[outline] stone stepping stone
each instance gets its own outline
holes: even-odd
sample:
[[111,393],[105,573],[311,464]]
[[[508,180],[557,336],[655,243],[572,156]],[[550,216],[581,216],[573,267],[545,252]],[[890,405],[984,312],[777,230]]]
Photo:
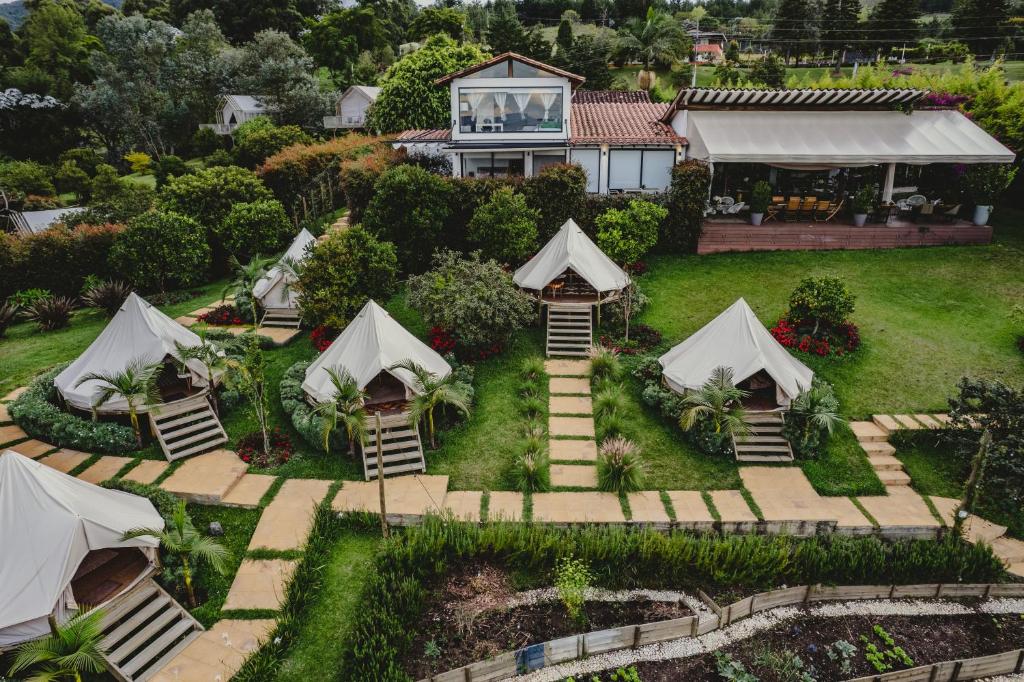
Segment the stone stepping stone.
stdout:
[[297,565],[297,561],[278,559],[263,560],[245,559],[241,563],[230,588],[222,609],[227,610],[259,609],[278,610],[284,599],[287,585]]
[[[385,503],[387,515],[409,515],[422,516],[430,513],[437,514],[441,513],[447,492],[448,476],[426,475],[406,475],[385,479]],[[380,514],[380,507],[378,481],[345,481],[332,503],[332,508],[339,512],[361,511]]]
[[57,447],[52,444],[47,443],[34,439],[30,439],[9,447],[13,450],[29,458],[35,458],[52,451]]
[[892,456],[896,452],[896,448],[887,442],[881,441],[871,441],[867,442],[860,442],[859,444],[868,456],[870,458],[880,455],[885,455]]
[[592,401],[590,397],[565,396],[551,396],[549,399],[549,413],[553,415],[561,415],[574,414],[591,415],[593,410],[592,405]]
[[198,321],[197,317],[190,315],[184,315],[176,318],[175,317],[175,321],[183,326],[189,327],[197,323]]
[[551,461],[596,461],[598,456],[598,450],[596,441],[590,440],[554,439],[549,441],[549,453]]
[[1024,577],[1024,561],[1019,563],[1012,564],[1007,567],[1007,572],[1015,576],[1020,577]]
[[630,509],[632,521],[641,523],[668,524],[671,520],[664,505],[659,491],[641,491],[626,494]]
[[938,422],[942,425],[947,425],[952,422],[952,418],[947,414],[943,413],[941,414],[937,414],[931,415],[934,420]]
[[940,429],[943,425],[931,416],[926,414],[914,414],[914,418],[923,425],[926,429]]
[[902,428],[901,424],[888,415],[874,415],[872,418],[873,422],[881,429],[889,433],[899,430]]
[[7,394],[2,398],[0,398],[0,402],[8,402],[16,399],[22,395],[28,389],[28,386],[18,387]]
[[545,361],[545,371],[551,376],[585,377],[589,375],[590,363],[586,360],[549,359]]
[[153,460],[141,460],[138,465],[131,469],[122,478],[122,480],[135,482],[143,484],[151,484],[169,467],[169,463],[165,461]]
[[112,478],[122,469],[128,464],[133,461],[132,458],[112,456],[103,456],[76,477],[81,480],[98,485],[103,482]]
[[1007,537],[998,537],[990,542],[993,552],[1007,564],[1012,565],[1024,563],[1024,542],[1019,540]]
[[[280,327],[260,327],[256,330],[258,335],[271,339],[277,346],[281,346],[285,345],[304,332],[299,329]],[[242,328],[244,332],[246,328]]]
[[591,387],[589,379],[579,378],[554,377],[549,380],[549,392],[552,394],[578,394],[589,395],[591,392]]
[[483,491],[449,491],[446,496],[444,506],[445,512],[449,512],[457,520],[477,523],[481,520],[481,508]]
[[937,528],[941,526],[922,497],[908,486],[893,486],[887,488],[887,495],[858,497],[857,500],[864,508],[878,523],[880,527],[899,527],[914,526],[932,528]]
[[550,469],[551,486],[559,487],[596,488],[598,483],[596,467],[591,465],[559,464],[552,463]]
[[518,492],[504,491],[491,491],[489,495],[488,514],[488,521],[521,521],[523,517],[524,495]]
[[222,500],[221,505],[244,508],[256,508],[265,494],[275,482],[277,477],[269,475],[246,473]]
[[887,430],[883,429],[873,422],[865,421],[855,421],[849,423],[849,427],[854,434],[857,440],[863,444],[865,442],[882,442],[887,440],[889,434]]
[[0,444],[6,444],[13,441],[22,440],[28,437],[28,434],[22,430],[18,425],[10,425],[8,426],[0,427]]
[[736,490],[716,490],[709,493],[722,523],[754,523],[758,520],[740,491]]
[[873,531],[874,525],[864,515],[851,499],[844,497],[820,497],[821,505],[837,522],[837,528],[858,530],[865,533]]
[[285,482],[269,504],[264,510],[249,543],[249,550],[264,549],[283,551],[302,549],[312,526],[316,507],[326,497],[332,481],[312,479],[292,479]]
[[740,468],[739,472],[744,485],[759,508],[765,521],[798,521],[810,522],[834,520],[834,516],[822,507],[822,498],[814,489],[802,471],[796,467],[777,467],[749,466]]
[[624,523],[625,519],[618,496],[613,493],[601,492],[551,492],[547,493],[536,493],[532,496],[533,512],[533,521],[538,522],[561,523]]
[[0,423],[7,423],[12,422],[6,404],[0,403]]
[[923,428],[922,424],[916,421],[912,416],[900,414],[901,415],[893,415],[893,418],[904,428],[908,430],[919,430]]
[[223,498],[246,472],[249,466],[240,460],[235,452],[223,448],[186,459],[159,487],[190,502],[205,504],[219,504]]
[[714,518],[707,506],[700,491],[667,491],[667,495],[674,509],[676,522],[682,527],[698,529],[710,527],[714,522]]
[[62,472],[67,473],[77,467],[90,458],[90,455],[72,450],[58,450],[58,451],[39,460],[43,464]]
[[204,682],[231,679],[250,655],[268,638],[276,624],[275,619],[236,620],[223,618],[194,640],[150,678],[150,682]]
[[875,472],[880,481],[887,487],[911,486],[911,477],[902,470],[880,470],[876,469]]
[[591,439],[595,438],[595,428],[593,419],[589,417],[577,417],[551,416],[549,419],[549,435],[553,437],[564,436],[587,438]]
[[[1003,536],[1008,528],[991,522],[970,513],[964,521],[963,528],[965,537],[970,543],[984,542],[990,544],[995,540]],[[955,522],[955,515],[961,500],[935,496],[931,496],[930,499],[947,526],[952,527]]]
[[869,461],[876,472],[889,471],[903,471],[903,464],[899,459],[890,455],[870,455]]

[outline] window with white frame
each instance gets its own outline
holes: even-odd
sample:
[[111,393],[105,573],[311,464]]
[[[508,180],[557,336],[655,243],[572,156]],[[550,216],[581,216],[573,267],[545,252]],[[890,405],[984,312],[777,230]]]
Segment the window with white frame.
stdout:
[[482,133],[561,132],[563,128],[563,97],[561,87],[536,87],[502,88],[464,87],[459,89],[459,125],[461,133]]

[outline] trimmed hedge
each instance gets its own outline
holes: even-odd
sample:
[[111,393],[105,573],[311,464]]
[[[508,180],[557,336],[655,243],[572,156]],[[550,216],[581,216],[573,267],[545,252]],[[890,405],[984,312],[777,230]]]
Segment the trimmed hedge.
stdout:
[[52,369],[33,380],[23,394],[8,405],[8,411],[12,420],[33,438],[61,447],[85,451],[90,453],[121,454],[137,451],[135,435],[130,427],[111,422],[92,421],[64,411],[56,405],[57,391],[53,383],[54,378],[71,363],[66,363]]
[[172,516],[179,503],[179,498],[154,485],[146,484],[120,479],[103,482],[100,487],[125,492],[143,497],[151,501],[160,515],[166,519]]
[[689,589],[720,586],[759,589],[802,584],[891,584],[995,582],[1006,578],[1002,564],[985,545],[970,545],[951,535],[942,541],[924,540],[889,543],[876,538],[854,538],[834,535],[805,539],[782,536],[664,534],[650,529],[635,530],[605,526],[561,530],[547,525],[498,523],[479,526],[427,518],[422,526],[407,529],[384,542],[360,599],[361,603],[336,680],[409,681],[399,662],[408,654],[430,582],[443,576],[450,565],[463,565],[474,557],[494,562],[513,572],[549,575],[559,559],[570,556],[589,563],[597,584],[611,588],[654,588]]
[[346,135],[326,142],[309,145],[292,145],[269,157],[256,172],[278,200],[282,202],[287,210],[294,210],[294,203],[303,192],[307,191],[314,178],[332,166],[336,167],[342,160],[355,158],[372,150],[381,143],[379,138],[363,135]]

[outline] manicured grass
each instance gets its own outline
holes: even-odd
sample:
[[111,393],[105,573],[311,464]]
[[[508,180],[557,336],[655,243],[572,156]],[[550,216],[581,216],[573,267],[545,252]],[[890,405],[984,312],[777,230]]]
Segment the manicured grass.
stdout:
[[639,319],[663,332],[666,346],[679,343],[740,297],[745,297],[765,324],[771,326],[786,309],[789,293],[803,277],[829,274],[842,277],[858,300],[853,319],[860,326],[863,345],[855,354],[835,360],[801,354],[801,359],[836,388],[843,414],[856,419],[875,413],[942,411],[959,378],[968,374],[1019,383],[1024,380],[1024,363],[1016,346],[1007,313],[1024,288],[1024,270],[1020,246],[1021,212],[1002,208],[996,214],[997,222],[1005,228],[1006,242],[980,247],[944,247],[871,251],[779,252],[701,256],[654,256],[649,259],[649,271],[639,283],[653,301]]
[[205,534],[210,522],[217,521],[221,523],[225,534],[218,540],[230,551],[231,557],[225,574],[219,574],[207,565],[201,565],[196,569],[194,583],[201,600],[205,594],[205,599],[192,613],[206,628],[221,619],[221,610],[231,585],[259,519],[262,511],[214,506],[193,505],[188,505],[188,511],[197,529]]
[[818,493],[828,496],[877,495],[885,494],[884,486],[874,472],[863,450],[858,444],[852,432],[845,425],[833,435],[824,454],[818,459],[801,462],[801,468]]
[[277,677],[278,682],[302,682],[327,676],[326,671],[338,671],[343,648],[337,644],[347,639],[350,624],[355,620],[356,610],[361,606],[358,601],[363,584],[369,573],[380,538],[372,534],[347,529],[335,546],[322,574],[323,584],[315,603],[305,611],[303,624]]

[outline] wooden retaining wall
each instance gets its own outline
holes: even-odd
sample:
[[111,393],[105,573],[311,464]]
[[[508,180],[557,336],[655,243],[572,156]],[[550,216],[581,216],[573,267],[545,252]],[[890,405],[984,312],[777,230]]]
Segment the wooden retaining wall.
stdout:
[[[951,584],[840,586],[811,585],[786,588],[756,594],[726,606],[720,606],[700,590],[699,595],[708,605],[712,613],[650,623],[625,626],[576,635],[529,646],[426,678],[419,682],[487,682],[505,679],[553,665],[607,652],[636,648],[649,644],[702,635],[758,613],[781,607],[827,601],[922,598],[989,598],[1024,597],[1024,583],[999,584]],[[949,682],[1020,671],[1020,650],[963,661],[942,663],[860,679],[855,682],[883,681],[888,682]],[[937,677],[931,677],[933,668]]]
[[992,239],[992,226],[976,226],[971,224],[941,225],[923,225],[905,224],[898,226],[871,226],[859,227],[843,225],[805,224],[792,224],[773,222],[766,225],[757,226],[741,223],[705,223],[703,233],[698,242],[697,254],[746,251],[852,249],[877,249],[924,246],[989,244]]

